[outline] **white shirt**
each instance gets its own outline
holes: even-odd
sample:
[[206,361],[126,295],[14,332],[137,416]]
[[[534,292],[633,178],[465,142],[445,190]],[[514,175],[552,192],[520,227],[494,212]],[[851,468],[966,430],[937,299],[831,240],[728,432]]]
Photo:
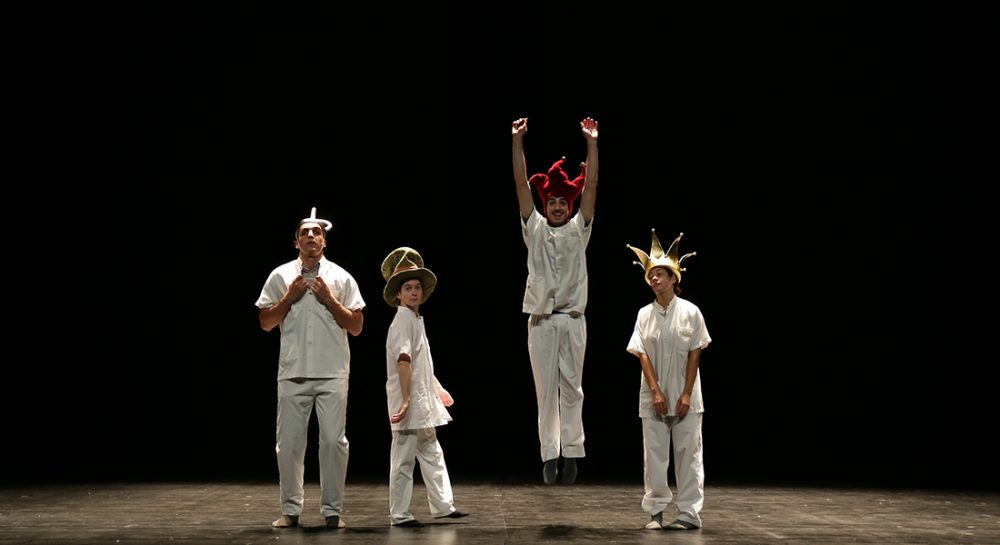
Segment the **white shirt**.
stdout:
[[[707,347],[711,340],[700,309],[689,301],[675,296],[665,309],[655,301],[639,310],[634,330],[626,350],[635,355],[645,354],[650,358],[661,391],[666,395],[670,410],[667,416],[676,416],[676,403],[684,390],[688,353],[695,349]],[[640,373],[641,382],[639,412],[640,417],[647,418],[658,416],[653,407],[652,392]],[[689,412],[694,413],[704,412],[699,372],[693,387]]]
[[[308,290],[300,300],[294,303],[280,325],[281,334],[277,380],[297,378],[348,378],[350,370],[350,351],[347,331],[340,327],[329,310]],[[364,308],[365,304],[354,278],[340,266],[322,257],[318,274],[330,288],[335,297],[348,309],[355,310]],[[274,269],[267,280],[255,305],[262,309],[275,305],[287,291],[288,287],[301,272],[304,263],[298,258]]]
[[390,416],[396,413],[402,405],[403,395],[400,384],[397,363],[401,354],[407,354],[410,358],[412,373],[410,392],[410,404],[407,415],[401,422],[391,425],[392,430],[424,429],[444,425],[452,419],[437,393],[434,374],[433,362],[424,324],[423,318],[407,307],[400,305],[388,331],[386,343],[387,381],[386,385],[388,412]]
[[558,227],[550,226],[545,217],[533,209],[531,214],[526,222],[522,221],[522,233],[528,252],[527,264],[528,272],[522,311],[529,314],[550,314],[556,311],[567,313],[574,312],[585,313],[588,293],[588,276],[585,250],[589,242],[593,220],[588,226],[580,213],[575,214],[566,224]]

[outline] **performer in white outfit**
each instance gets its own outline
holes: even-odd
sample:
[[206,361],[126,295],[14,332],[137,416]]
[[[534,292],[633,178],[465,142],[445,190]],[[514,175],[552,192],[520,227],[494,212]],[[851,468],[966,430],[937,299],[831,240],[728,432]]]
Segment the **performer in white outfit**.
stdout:
[[[652,249],[649,255],[639,249],[628,245],[639,257],[645,276],[655,295],[655,300],[639,310],[634,330],[626,350],[639,357],[642,370],[639,410],[643,428],[645,493],[641,505],[651,518],[646,529],[690,530],[702,527],[700,514],[704,501],[704,476],[702,442],[703,406],[699,369],[701,352],[711,341],[702,313],[694,303],[680,297],[681,263],[693,253],[678,257],[678,245],[683,233],[674,240],[665,254],[654,230],[652,234]],[[663,511],[674,499],[668,484],[668,468],[672,450],[674,458],[676,488],[676,506],[679,514],[673,522],[664,526]]]
[[274,269],[270,274],[256,303],[260,310],[260,325],[267,332],[280,325],[276,451],[280,480],[281,516],[271,526],[282,528],[297,526],[303,503],[304,462],[309,419],[315,407],[319,425],[320,509],[329,528],[345,528],[341,515],[349,449],[345,429],[350,359],[348,333],[356,336],[362,331],[364,302],[354,278],[341,267],[325,258],[326,233],[333,225],[327,220],[316,218],[316,209],[312,208],[311,216],[300,221],[295,234],[296,259]]
[[436,437],[436,427],[447,424],[452,418],[445,407],[453,405],[453,398],[440,384],[434,374],[433,361],[423,319],[419,313],[419,306],[427,300],[436,286],[436,276],[424,267],[421,255],[411,248],[401,247],[390,253],[382,263],[382,274],[387,283],[382,294],[386,303],[397,308],[397,313],[389,328],[386,343],[387,379],[386,387],[388,411],[392,432],[390,463],[389,517],[391,525],[407,527],[424,526],[410,512],[415,462],[419,460],[421,474],[427,491],[430,513],[435,518],[460,518],[469,514],[455,509],[452,489],[442,449]]
[[[582,376],[587,338],[585,314],[588,292],[586,251],[594,215],[598,177],[598,122],[588,117],[581,122],[582,133],[587,143],[587,160],[580,175],[571,182],[563,168],[565,157],[553,164],[547,174],[536,174],[528,180],[522,140],[527,131],[527,118],[521,118],[512,123],[512,162],[524,241],[527,247],[528,274],[521,311],[528,314],[528,348],[535,386],[538,410],[538,429],[544,484],[555,484],[559,470],[558,459],[563,456],[562,483],[571,485],[577,477],[577,459],[585,457],[582,411],[583,399]],[[544,205],[544,216],[537,212],[531,191],[532,185],[536,188]],[[573,202],[582,193],[579,213],[571,218]]]

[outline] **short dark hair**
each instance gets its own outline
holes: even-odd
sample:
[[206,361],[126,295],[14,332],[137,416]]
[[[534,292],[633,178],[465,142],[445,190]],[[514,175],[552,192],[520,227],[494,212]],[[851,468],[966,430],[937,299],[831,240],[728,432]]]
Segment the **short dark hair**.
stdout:
[[314,223],[321,229],[321,233],[325,239],[326,231],[320,223],[310,218],[308,218],[300,221],[297,226],[293,238],[296,239],[300,236],[302,226],[307,223]]

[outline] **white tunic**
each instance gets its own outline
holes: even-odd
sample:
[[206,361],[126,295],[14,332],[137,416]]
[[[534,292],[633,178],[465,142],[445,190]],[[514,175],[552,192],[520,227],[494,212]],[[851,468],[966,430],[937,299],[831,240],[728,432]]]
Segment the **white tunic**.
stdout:
[[[293,304],[280,325],[281,338],[279,355],[278,380],[297,378],[349,378],[350,368],[350,351],[347,331],[340,327],[331,312],[308,290],[301,299]],[[353,310],[364,308],[365,304],[354,278],[344,268],[322,257],[318,274],[330,288],[337,299],[347,308]],[[267,280],[255,305],[263,309],[277,304],[287,291],[288,287],[301,273],[303,262],[298,258],[274,269]]]
[[528,252],[527,262],[528,272],[522,311],[529,314],[552,314],[554,310],[565,313],[577,312],[583,314],[587,305],[588,283],[586,256],[585,252],[591,234],[593,221],[588,226],[579,212],[565,224],[553,228],[537,210],[533,210],[527,221],[522,223],[522,233]]
[[429,428],[444,425],[452,419],[437,393],[435,383],[433,362],[424,324],[423,318],[407,307],[400,305],[388,331],[386,343],[387,378],[386,387],[388,412],[390,416],[398,411],[403,401],[403,395],[399,380],[397,365],[400,354],[407,354],[411,359],[412,379],[410,391],[410,405],[407,415],[401,422],[391,425],[391,430],[411,430]]
[[[702,313],[696,305],[682,298],[675,296],[665,309],[655,301],[639,310],[634,330],[626,350],[635,355],[646,354],[650,359],[656,374],[659,386],[666,396],[670,410],[667,416],[676,416],[676,403],[684,389],[688,354],[692,350],[706,347],[711,341]],[[644,379],[640,374],[641,386],[640,393],[639,416],[643,418],[658,417],[653,407],[652,392]],[[690,413],[704,412],[699,373],[696,377],[691,397]]]

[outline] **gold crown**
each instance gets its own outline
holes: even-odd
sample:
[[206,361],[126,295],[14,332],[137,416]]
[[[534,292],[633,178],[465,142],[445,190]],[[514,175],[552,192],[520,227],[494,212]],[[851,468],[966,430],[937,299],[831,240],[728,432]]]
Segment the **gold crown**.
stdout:
[[653,268],[660,267],[666,267],[672,270],[677,279],[678,284],[681,282],[681,272],[687,270],[680,266],[683,261],[689,257],[696,255],[696,252],[692,252],[679,257],[678,244],[684,233],[680,233],[672,243],[665,254],[654,229],[652,229],[652,245],[650,253],[648,254],[640,249],[627,244],[626,246],[630,249],[639,257],[640,261],[632,262],[643,267],[644,271],[644,280],[649,284],[649,273]]

